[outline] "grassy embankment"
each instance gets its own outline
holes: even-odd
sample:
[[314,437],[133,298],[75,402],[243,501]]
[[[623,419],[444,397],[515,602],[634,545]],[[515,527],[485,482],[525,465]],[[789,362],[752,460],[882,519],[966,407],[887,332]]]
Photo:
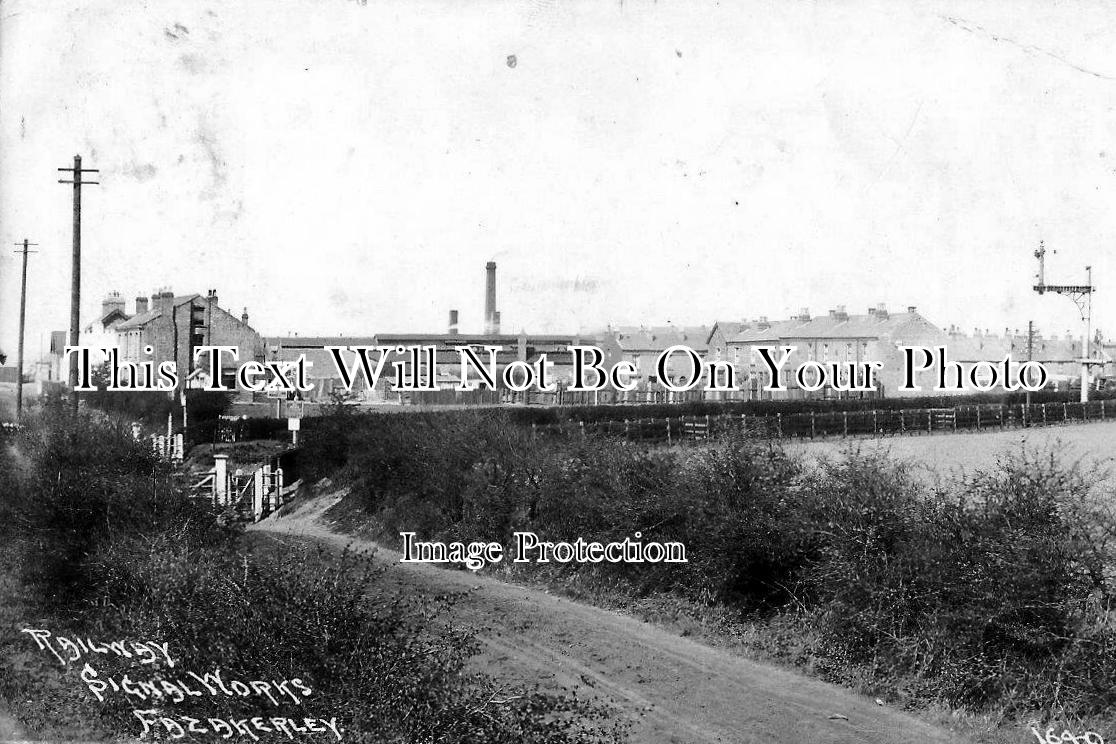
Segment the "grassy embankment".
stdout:
[[1116,577],[1116,526],[1110,494],[1099,493],[1094,475],[1062,461],[1051,451],[1020,450],[960,478],[933,483],[883,455],[850,453],[808,465],[776,444],[735,436],[700,449],[649,451],[621,441],[591,438],[581,441],[535,438],[496,412],[390,417],[342,415],[317,427],[308,439],[307,458],[336,484],[353,487],[334,513],[348,528],[398,546],[398,532],[415,530],[421,539],[510,542],[513,531],[530,530],[549,540],[622,540],[641,532],[644,540],[679,541],[688,547],[688,564],[499,564],[494,570],[553,585],[604,604],[624,604],[650,615],[688,617],[692,631],[714,625],[758,653],[888,698],[911,709],[956,711],[993,725],[1033,721],[1100,731],[1116,725],[1116,624],[1112,618]]

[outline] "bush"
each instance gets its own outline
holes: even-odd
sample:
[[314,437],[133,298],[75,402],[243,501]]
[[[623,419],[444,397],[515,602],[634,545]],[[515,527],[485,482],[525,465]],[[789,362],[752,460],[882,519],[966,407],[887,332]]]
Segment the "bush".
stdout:
[[[125,675],[155,682],[221,670],[224,680],[265,681],[299,678],[312,692],[301,705],[274,705],[260,696],[222,695],[139,701],[120,692],[107,691],[103,703],[93,698],[71,668],[66,678],[29,678],[27,668],[4,668],[5,690],[19,704],[13,713],[48,726],[63,719],[99,736],[140,730],[133,709],[160,708],[162,716],[231,717],[276,716],[338,718],[346,730],[344,739],[359,742],[556,742],[560,744],[599,744],[623,741],[623,727],[607,723],[604,709],[578,700],[531,691],[505,691],[491,678],[465,670],[477,646],[470,634],[450,625],[444,615],[453,604],[449,598],[426,598],[389,589],[382,570],[370,570],[364,558],[248,543],[244,534],[219,528],[209,507],[189,498],[175,477],[133,442],[126,428],[91,416],[73,419],[61,413],[32,422],[19,446],[31,461],[11,508],[16,520],[8,536],[23,534],[27,585],[35,591],[35,616],[58,634],[101,639],[153,640],[167,643],[177,665],[142,666],[105,656],[93,662],[99,680]],[[259,740],[288,741],[287,735],[274,731]]]
[[[258,715],[337,717],[345,727],[347,742],[530,742],[583,743],[621,741],[620,731],[598,726],[603,711],[575,700],[537,694],[518,695],[497,688],[492,680],[463,668],[477,647],[469,633],[431,622],[452,607],[451,598],[430,598],[390,588],[384,580],[385,568],[371,569],[366,558],[346,552],[341,557],[318,550],[288,546],[260,548],[249,558],[240,554],[190,550],[176,536],[164,535],[155,541],[139,540],[117,542],[96,561],[107,607],[128,609],[99,618],[105,626],[166,641],[184,668],[202,674],[219,667],[229,677],[244,680],[298,679],[312,691],[303,705],[269,706],[267,698],[207,697],[175,704],[173,714],[199,717],[248,718]],[[106,709],[118,730],[136,726],[131,701]],[[278,733],[270,739],[287,740]]]
[[503,411],[462,415],[350,416],[335,440],[309,437],[308,449],[331,453],[354,494],[346,504],[351,520],[394,542],[399,531],[418,531],[420,539],[510,541],[514,531],[534,531],[546,540],[607,542],[641,534],[643,540],[677,541],[687,545],[687,564],[517,564],[510,569],[588,587],[603,587],[628,597],[664,592],[702,603],[718,603],[775,628],[800,627],[803,638],[818,639],[811,648],[817,667],[842,680],[860,679],[905,690],[912,700],[983,710],[1100,714],[1116,705],[1116,629],[1111,621],[1116,580],[1116,516],[1092,485],[1105,479],[1059,462],[1054,452],[1015,454],[960,482],[932,488],[901,463],[853,450],[809,469],[774,444],[735,433],[699,448],[646,450],[625,441],[590,435],[570,441],[533,439]]
[[206,505],[188,498],[172,484],[173,475],[167,465],[155,459],[145,446],[132,440],[129,426],[85,414],[75,419],[62,410],[49,410],[29,422],[19,439],[19,449],[29,464],[26,484],[15,491],[14,520],[28,548],[24,577],[61,606],[81,598],[91,587],[85,572],[86,560],[101,544],[121,535],[148,534],[177,525],[188,524],[195,539],[216,531]]
[[814,622],[837,655],[870,666],[880,678],[892,681],[914,676],[922,693],[956,706],[981,709],[996,705],[1013,712],[1068,709],[1084,714],[1101,713],[1116,704],[1112,675],[1116,675],[1116,629],[1102,618],[1114,599],[1113,510],[1093,495],[1090,480],[1075,468],[1060,465],[1051,452],[1007,456],[992,469],[978,473],[951,488],[927,493],[901,469],[884,460],[849,459],[825,465],[812,482],[812,502],[819,511],[818,525],[826,530],[819,558],[806,574],[809,606],[818,612]]

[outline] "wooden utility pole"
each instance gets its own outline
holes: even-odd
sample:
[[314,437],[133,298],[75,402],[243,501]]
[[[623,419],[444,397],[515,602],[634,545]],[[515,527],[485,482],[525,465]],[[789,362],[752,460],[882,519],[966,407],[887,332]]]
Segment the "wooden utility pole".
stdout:
[[36,253],[36,251],[30,251],[28,246],[35,245],[25,238],[21,243],[16,243],[17,246],[22,245],[22,249],[13,252],[22,253],[21,297],[20,304],[17,362],[16,401],[16,424],[22,423],[23,376],[24,362],[24,350],[26,302],[27,269],[28,253]]
[[[1029,362],[1033,360],[1033,344],[1035,336],[1034,324],[1033,321],[1028,321],[1027,348],[1028,356],[1027,358]],[[1031,392],[1028,388],[1026,392],[1026,404],[1029,410],[1032,400]]]
[[[100,172],[96,169],[82,169],[81,164],[81,156],[75,154],[73,168],[58,168],[57,170],[71,173],[72,180],[59,179],[59,183],[73,184],[73,247],[70,326],[69,333],[69,346],[75,347],[79,345],[80,321],[81,223],[81,189],[83,185],[98,184],[98,181],[83,181],[82,176],[84,172]],[[70,361],[69,379],[70,391],[70,405],[72,413],[76,415],[78,410],[78,395],[76,390],[78,383],[78,355],[72,354]]]

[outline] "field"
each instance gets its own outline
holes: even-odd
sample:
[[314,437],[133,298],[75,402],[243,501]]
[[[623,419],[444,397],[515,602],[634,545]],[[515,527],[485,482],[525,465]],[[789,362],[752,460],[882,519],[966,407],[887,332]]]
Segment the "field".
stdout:
[[1043,450],[1051,448],[1063,462],[1095,462],[1110,469],[1116,455],[1116,422],[1096,423],[1006,430],[997,432],[963,433],[921,436],[893,437],[878,439],[836,439],[808,442],[794,441],[786,444],[786,451],[813,459],[836,456],[851,449],[867,454],[882,453],[917,465],[932,477],[945,476],[992,466],[997,458],[1024,448]]

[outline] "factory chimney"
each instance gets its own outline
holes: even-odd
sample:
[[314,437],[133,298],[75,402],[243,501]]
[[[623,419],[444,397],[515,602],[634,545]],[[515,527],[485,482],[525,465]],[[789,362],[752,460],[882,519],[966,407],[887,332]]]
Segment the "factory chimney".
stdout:
[[499,316],[496,309],[496,264],[493,260],[486,263],[486,283],[485,306],[485,334],[499,334]]
[[449,316],[448,335],[458,335],[458,311],[451,309],[449,312]]

